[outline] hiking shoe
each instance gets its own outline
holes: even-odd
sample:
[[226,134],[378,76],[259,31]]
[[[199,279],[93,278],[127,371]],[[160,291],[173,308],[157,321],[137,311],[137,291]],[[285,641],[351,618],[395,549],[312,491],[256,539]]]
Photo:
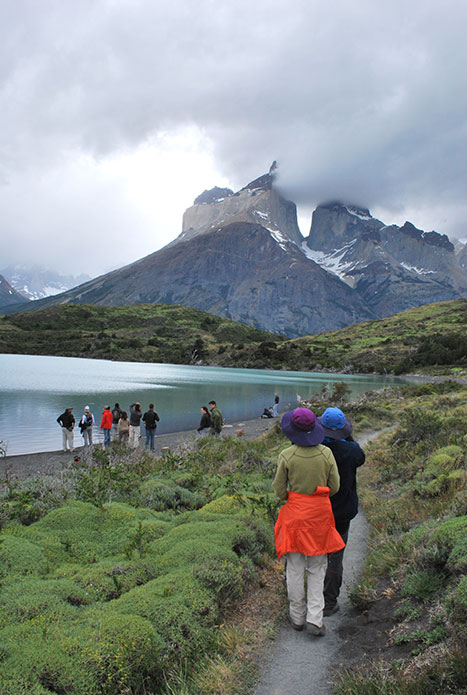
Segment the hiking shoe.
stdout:
[[305,625],[301,624],[294,623],[290,617],[289,615],[289,621],[293,629],[297,631],[302,631]]
[[324,636],[326,631],[324,625],[320,627],[312,623],[307,622],[306,626],[308,635],[319,636]]
[[340,610],[338,602],[333,605],[325,606],[323,612],[323,616],[326,617],[330,616],[334,614]]

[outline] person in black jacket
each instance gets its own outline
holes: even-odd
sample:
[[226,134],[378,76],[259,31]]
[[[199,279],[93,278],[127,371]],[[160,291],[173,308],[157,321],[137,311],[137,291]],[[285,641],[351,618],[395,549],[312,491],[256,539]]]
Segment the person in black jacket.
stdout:
[[[358,502],[356,478],[357,469],[365,462],[365,454],[357,442],[351,437],[352,425],[339,408],[332,407],[326,409],[319,420],[324,428],[325,438],[322,443],[331,450],[337,463],[340,479],[340,490],[330,498],[336,526],[343,540],[347,544],[350,522],[358,514]],[[324,597],[325,601],[324,616],[332,615],[340,609],[337,602],[342,582],[344,548],[328,556],[328,565],[324,583]]]
[[130,448],[137,448],[139,443],[140,431],[140,423],[142,416],[141,404],[139,402],[135,402],[129,407],[130,413],[130,423],[129,440],[129,444]]
[[155,446],[154,448],[155,434],[157,425],[156,423],[160,421],[160,419],[157,413],[154,409],[154,404],[151,403],[149,406],[149,410],[144,413],[142,419],[145,424],[146,432],[146,447],[150,446],[150,450],[154,452]]
[[197,432],[201,435],[207,434],[211,426],[211,417],[208,408],[205,406],[201,406],[201,414],[202,412],[200,423],[198,429],[197,427]]
[[56,419],[62,429],[62,447],[64,452],[68,450],[72,451],[74,450],[73,441],[73,431],[75,423],[75,419],[72,413],[73,407],[69,407]]

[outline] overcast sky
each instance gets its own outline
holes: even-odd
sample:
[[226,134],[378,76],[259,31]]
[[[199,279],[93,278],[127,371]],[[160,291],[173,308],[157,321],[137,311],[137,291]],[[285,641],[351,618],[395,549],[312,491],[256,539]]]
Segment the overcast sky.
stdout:
[[180,233],[183,212],[203,190],[218,185],[237,189],[266,171],[274,158],[280,163],[280,185],[299,208],[302,232],[307,236],[313,207],[328,199],[341,199],[367,207],[387,224],[411,220],[417,227],[466,238],[467,203],[466,148],[467,125],[466,40],[467,3],[462,0],[216,0],[0,0],[0,197],[1,267],[11,263],[36,261],[63,272],[100,274],[159,249]]

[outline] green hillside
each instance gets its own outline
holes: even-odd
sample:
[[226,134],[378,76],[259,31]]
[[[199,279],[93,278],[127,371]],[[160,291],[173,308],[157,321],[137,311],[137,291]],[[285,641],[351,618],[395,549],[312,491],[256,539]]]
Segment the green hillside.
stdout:
[[[467,299],[462,299],[426,305],[383,319],[356,324],[337,331],[331,331],[290,341],[300,347],[300,351],[306,358],[303,368],[317,370],[321,369],[350,372],[407,373],[413,372],[438,373],[450,373],[467,369]],[[287,343],[281,349],[287,350]]]
[[460,374],[467,370],[467,298],[418,307],[384,319],[356,324],[343,329],[291,340],[189,307],[157,304],[111,307],[88,305],[61,305],[30,313],[6,315],[0,321],[0,353],[59,355],[129,361],[162,362],[256,368],[349,372]]
[[233,345],[248,346],[249,351],[253,353],[257,346],[267,340],[282,341],[282,337],[196,309],[174,305],[155,304],[111,307],[88,305],[68,305],[55,306],[34,312],[2,316],[0,323],[0,353],[55,355],[131,361],[189,364],[198,363],[235,365],[241,358]]

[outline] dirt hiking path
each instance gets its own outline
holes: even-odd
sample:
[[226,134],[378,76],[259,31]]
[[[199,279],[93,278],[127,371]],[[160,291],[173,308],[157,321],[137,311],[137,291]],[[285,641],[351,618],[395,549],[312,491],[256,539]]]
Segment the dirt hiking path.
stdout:
[[[261,668],[259,681],[253,695],[328,695],[332,694],[331,677],[332,669],[337,660],[338,651],[345,641],[338,635],[339,627],[349,612],[349,591],[356,582],[363,566],[367,550],[367,526],[363,512],[359,511],[357,517],[351,522],[348,542],[344,557],[344,573],[342,589],[339,597],[340,611],[332,616],[324,618],[327,634],[323,637],[312,637],[303,632],[292,630],[285,617],[278,636]],[[369,431],[358,438],[359,444],[363,446],[381,433]]]

